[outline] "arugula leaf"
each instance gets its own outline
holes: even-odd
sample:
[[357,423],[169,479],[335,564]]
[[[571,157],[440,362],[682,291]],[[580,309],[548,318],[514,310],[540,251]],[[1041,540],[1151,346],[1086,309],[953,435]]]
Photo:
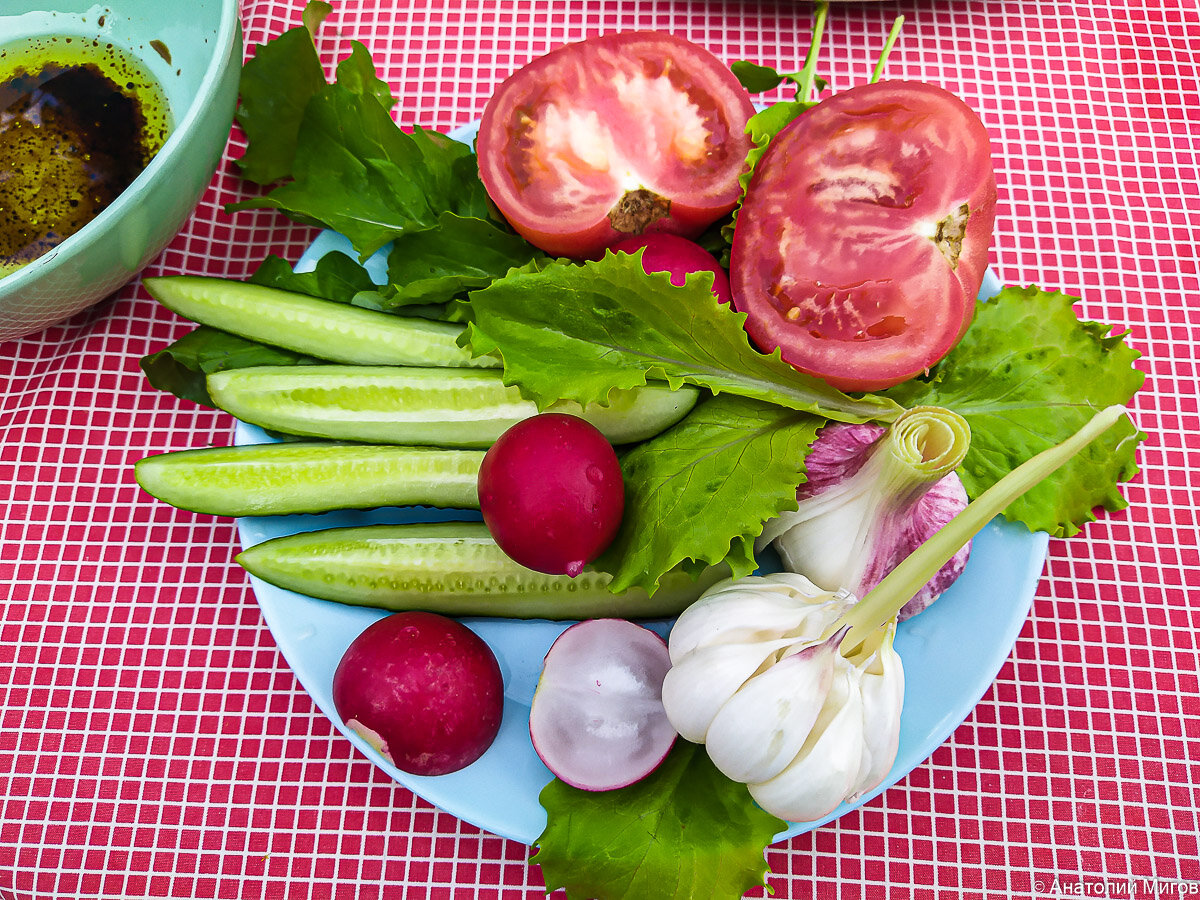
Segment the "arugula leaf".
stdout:
[[563,887],[568,898],[604,900],[684,900],[695,897],[736,897],[765,884],[769,871],[764,850],[787,823],[759,809],[743,785],[731,781],[716,769],[701,746],[680,739],[664,762],[646,778],[626,788],[604,792],[581,791],[554,779],[539,795],[548,815],[548,824],[536,842],[537,850],[531,861],[541,867],[548,893]]
[[336,84],[327,84],[307,27],[290,30],[262,48],[243,75],[242,102],[252,129],[247,153],[249,172],[261,183],[284,180],[268,194],[226,206],[228,211],[271,207],[304,224],[333,229],[346,236],[363,260],[396,237],[439,228],[439,216],[446,211],[464,217],[492,219],[494,214],[479,176],[476,159],[470,147],[439,133],[416,128],[409,134],[398,128],[389,111],[395,100],[388,86],[378,78],[369,51],[355,41],[350,56],[338,63]]
[[390,284],[379,288],[347,259],[320,265],[315,275],[296,275],[274,261],[255,277],[261,282],[375,309],[436,317],[463,315],[454,300],[518,266],[540,257],[542,253],[512,232],[494,210],[478,174],[478,162],[470,147],[443,134],[418,128],[407,134],[390,117],[395,98],[377,73],[367,47],[354,41],[350,55],[338,64],[335,84],[327,84],[311,37],[331,8],[325,3],[310,3],[304,14],[305,26],[290,31],[263,47],[244,72],[242,100],[250,145],[244,158],[247,174],[262,183],[281,182],[269,193],[226,206],[227,211],[273,207],[298,222],[342,233],[363,261],[390,242]]
[[492,220],[507,226],[496,211],[479,176],[478,161],[470,145],[453,139],[442,133],[416,127],[410,137],[422,157],[420,164],[413,167],[410,176],[419,181],[430,200],[430,207],[439,213],[445,211],[461,216]]
[[357,41],[351,41],[351,55],[340,62],[337,67],[336,74],[337,83],[357,94],[373,96],[385,110],[391,110],[397,102],[387,83],[379,79],[370,53],[364,45]]
[[491,221],[444,212],[439,216],[435,229],[407,234],[396,239],[388,257],[388,286],[380,289],[375,301],[380,309],[390,310],[405,306],[446,302],[469,290],[484,287],[514,268],[545,257],[542,253],[522,238]]
[[795,73],[782,74],[770,67],[746,61],[735,61],[729,68],[749,93],[760,93],[774,89],[785,82],[789,82],[795,87],[791,103],[799,103],[806,109],[817,104],[812,98],[813,93],[819,93],[829,87],[829,82],[815,73],[816,66],[829,5],[828,0],[820,0],[815,6],[811,40],[801,70]]
[[308,272],[297,273],[287,261],[276,255],[268,256],[248,279],[252,283],[344,303],[351,303],[357,294],[375,289],[376,285],[366,269],[350,257],[338,250],[324,255],[318,260],[314,269]]
[[249,142],[246,151],[236,162],[243,178],[258,184],[268,184],[288,176],[291,172],[302,120],[309,100],[326,86],[326,78],[315,48],[310,29],[302,26],[288,31],[256,49],[254,56],[244,64],[240,78],[240,103],[236,117]]
[[725,216],[711,224],[704,232],[694,238],[693,241],[718,259],[727,270],[729,266],[728,254],[730,247],[727,237],[732,234],[732,214]]
[[638,584],[652,594],[661,576],[683,561],[696,568],[728,561],[735,577],[752,573],[757,567],[752,547],[766,520],[797,507],[796,489],[805,479],[805,458],[824,418],[726,394],[703,400],[685,419],[664,433],[627,451],[621,460],[626,492],[625,514],[618,536],[595,564],[615,576],[609,588],[618,592]]
[[296,149],[292,179],[264,197],[252,198],[229,207],[233,210],[268,207],[278,209],[293,219],[314,226],[330,228],[346,236],[363,260],[398,235],[434,226],[437,213],[431,206],[439,200],[427,194],[425,172],[414,177],[414,169],[422,164],[425,156],[415,140],[398,129],[385,109],[372,96],[355,93],[339,85],[329,85],[309,101],[302,124],[302,138]]
[[[828,82],[816,74],[816,66],[828,10],[828,0],[816,3],[815,16],[810,43],[801,71],[782,75],[772,68],[744,61],[736,61],[730,68],[749,92],[758,92],[772,89],[786,81],[795,86],[793,98],[777,102],[759,111],[748,120],[745,130],[751,137],[753,145],[747,155],[746,166],[739,178],[743,197],[752,177],[755,169],[772,139],[785,127],[802,113],[820,102],[813,98],[814,91],[818,94],[829,86]],[[731,244],[740,204],[740,200],[723,232],[726,242]],[[722,256],[722,261],[728,263],[727,257]]]
[[641,266],[640,251],[635,255],[608,253],[601,259],[580,265],[555,261],[514,270],[488,287],[470,294],[472,323],[461,341],[478,357],[498,350],[503,355],[505,382],[516,384],[543,409],[558,399],[604,403],[613,388],[631,388],[659,378],[675,386],[686,382],[848,422],[896,418],[902,407],[878,397],[851,398],[818,379],[801,374],[780,359],[778,350],[766,356],[752,347],[742,325],[745,315],[719,303],[711,292],[711,273],[689,275],[685,286],[674,286],[665,272],[647,276]]
[[314,36],[325,20],[333,11],[332,5],[324,0],[310,0],[302,14],[302,23]]
[[298,365],[316,362],[314,358],[283,349],[265,345],[207,326],[199,326],[160,351],[142,358],[139,363],[150,384],[156,388],[207,407],[216,408],[207,390],[206,374],[227,369],[266,365]]
[[888,58],[899,36],[905,20],[903,16],[898,16],[893,24],[872,74],[870,83],[877,83],[881,78]]
[[[1033,288],[1006,287],[995,297],[978,305],[974,322],[956,348],[932,371],[928,381],[911,381],[884,392],[903,405],[939,405],[953,410],[968,420],[972,435],[970,450],[959,471],[969,495],[974,498],[1023,461],[1076,432],[1097,410],[1112,404],[1127,404],[1144,380],[1144,374],[1132,366],[1141,354],[1123,342],[1127,333],[1113,334],[1111,326],[1079,320],[1072,306],[1077,298]],[[1094,518],[1094,506],[1116,511],[1128,505],[1116,485],[1136,475],[1135,447],[1145,436],[1126,418],[1055,474],[1008,507],[1005,517],[1057,536],[1070,536]]]
[[[773,68],[745,61],[735,61],[730,69],[749,92],[756,93],[771,90],[788,81],[794,86],[793,98],[768,105],[750,118],[745,131],[751,135],[754,145],[748,153],[746,167],[739,179],[744,194],[756,167],[774,137],[801,114],[819,103],[814,97],[829,88],[829,82],[816,74],[815,69],[829,3],[818,3],[810,45],[801,72],[781,74]],[[901,16],[895,20],[870,79],[873,84],[880,79],[887,59],[896,42],[905,18]],[[730,245],[740,203],[730,221],[721,231],[726,244]],[[728,252],[717,255],[728,266]]]
[[[774,89],[786,81],[798,86],[804,73],[781,74],[771,67],[743,60],[733,61],[730,66],[731,70],[745,89],[750,93],[763,93]],[[822,79],[818,79],[819,83],[826,84]]]

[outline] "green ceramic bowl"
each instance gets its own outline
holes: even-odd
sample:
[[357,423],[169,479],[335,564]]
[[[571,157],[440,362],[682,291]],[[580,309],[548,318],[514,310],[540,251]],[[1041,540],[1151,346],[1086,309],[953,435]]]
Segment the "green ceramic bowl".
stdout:
[[0,5],[0,48],[33,38],[52,36],[115,44],[141,61],[162,87],[173,126],[167,140],[141,174],[89,223],[42,256],[0,278],[0,341],[31,334],[87,308],[128,282],[170,242],[190,215],[212,178],[228,139],[236,101],[243,47],[238,0],[189,0],[186,4],[157,0],[5,0]]

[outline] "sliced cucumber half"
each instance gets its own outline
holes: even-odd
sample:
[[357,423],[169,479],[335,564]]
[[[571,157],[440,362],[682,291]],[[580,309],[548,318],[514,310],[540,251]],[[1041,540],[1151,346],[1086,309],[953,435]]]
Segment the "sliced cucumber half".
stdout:
[[251,516],[325,512],[330,510],[416,505],[456,508],[478,508],[477,476],[485,451],[416,447],[308,442],[279,443],[193,449],[150,456],[135,463],[135,476],[140,486],[149,494],[177,508],[220,516]]
[[491,368],[499,366],[499,361],[490,357],[474,358],[456,343],[463,326],[415,317],[394,315],[247,282],[212,277],[192,276],[147,277],[142,281],[149,293],[166,307],[188,319],[264,343],[335,362],[368,365],[399,365]]
[[480,522],[436,522],[332,528],[275,538],[242,551],[236,559],[248,572],[275,586],[315,598],[391,610],[421,609],[446,614],[570,620],[609,616],[625,618],[659,618],[677,615],[713,584],[729,574],[723,567],[708,569],[698,580],[679,570],[667,574],[652,597],[639,588],[616,594],[609,591],[610,575],[586,568],[578,577],[547,575],[524,568],[505,555]]
[[[491,446],[512,424],[537,414],[536,404],[522,397],[517,387],[504,384],[501,373],[495,370],[412,367],[338,366],[262,367],[213,372],[207,379],[208,392],[217,406],[242,420],[270,430],[302,436],[375,443],[476,448]],[[688,384],[675,391],[660,382],[633,389],[613,392],[608,405],[589,404],[585,409],[573,402],[555,403],[549,410],[577,414],[591,422],[615,445],[648,439],[679,421],[695,405],[699,391]]]

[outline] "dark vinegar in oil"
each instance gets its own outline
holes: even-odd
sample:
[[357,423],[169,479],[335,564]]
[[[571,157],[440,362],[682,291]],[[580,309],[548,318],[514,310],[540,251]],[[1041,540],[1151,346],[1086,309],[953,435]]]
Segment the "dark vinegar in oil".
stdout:
[[169,110],[162,88],[143,63],[120,47],[83,38],[46,37],[0,46],[0,278],[43,255],[95,218],[142,172],[165,142],[170,128]]

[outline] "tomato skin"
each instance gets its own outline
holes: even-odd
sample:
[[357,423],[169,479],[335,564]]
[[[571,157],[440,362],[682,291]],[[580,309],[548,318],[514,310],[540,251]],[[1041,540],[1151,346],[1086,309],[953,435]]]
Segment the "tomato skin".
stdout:
[[[969,326],[986,266],[995,216],[996,188],[987,129],[966,104],[949,92],[926,83],[897,81],[863,85],[837,94],[801,115],[775,136],[757,165],[738,215],[729,265],[735,308],[747,314],[746,331],[764,353],[779,348],[784,361],[845,391],[878,390],[902,382],[928,369],[949,351]],[[960,234],[954,234],[964,203],[968,214]],[[956,237],[962,242],[953,264]]]
[[575,258],[598,258],[610,244],[634,234],[661,232],[693,237],[734,207],[740,192],[738,181],[752,142],[743,130],[754,109],[748,94],[729,69],[709,51],[678,36],[654,32],[626,32],[598,36],[559,48],[517,70],[495,90],[484,111],[476,144],[481,177],[493,202],[519,234],[548,253]]

